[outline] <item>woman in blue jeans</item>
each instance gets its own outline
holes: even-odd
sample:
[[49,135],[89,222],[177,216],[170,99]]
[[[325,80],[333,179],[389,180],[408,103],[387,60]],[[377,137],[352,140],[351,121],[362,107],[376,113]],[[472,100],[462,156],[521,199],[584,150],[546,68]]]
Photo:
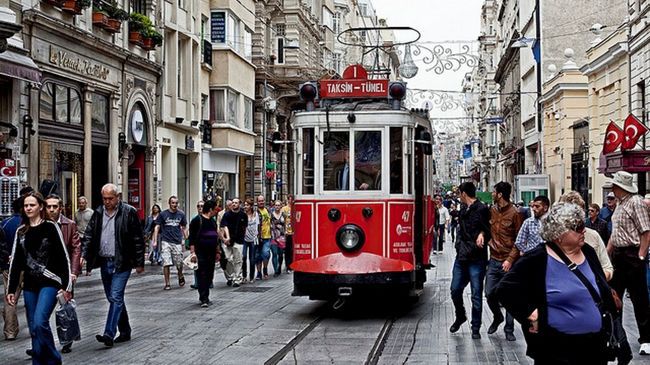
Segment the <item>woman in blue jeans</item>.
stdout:
[[284,251],[286,243],[285,238],[285,218],[282,212],[282,204],[279,200],[274,203],[274,209],[271,215],[271,233],[272,237],[271,242],[271,250],[273,255],[272,260],[274,271],[274,277],[281,275],[281,269],[284,259]]
[[60,292],[66,301],[71,299],[70,264],[60,229],[55,223],[46,219],[45,203],[40,193],[32,193],[24,198],[22,224],[17,232],[16,243],[13,248],[10,265],[10,271],[6,301],[10,305],[16,305],[16,293],[20,273],[24,272],[23,290],[26,314],[32,342],[32,364],[62,364],[60,352],[56,349],[49,321],[57,301],[57,296]]
[[[254,203],[253,199],[249,198],[244,202],[244,211],[248,217],[248,224],[244,238],[242,270],[243,282],[254,282],[255,278],[255,245],[258,236],[259,218],[257,213],[254,209]],[[249,278],[246,277],[248,273]],[[247,265],[247,260],[248,262],[248,268]]]

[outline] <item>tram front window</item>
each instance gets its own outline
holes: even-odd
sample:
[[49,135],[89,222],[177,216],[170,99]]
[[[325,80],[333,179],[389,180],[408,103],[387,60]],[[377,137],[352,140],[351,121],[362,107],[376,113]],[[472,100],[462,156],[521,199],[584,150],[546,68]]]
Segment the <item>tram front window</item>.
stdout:
[[381,131],[357,131],[355,134],[355,190],[381,190],[381,171],[382,149]]
[[349,185],[351,172],[350,167],[350,151],[349,132],[325,132],[323,151],[323,185],[325,190],[349,190]]

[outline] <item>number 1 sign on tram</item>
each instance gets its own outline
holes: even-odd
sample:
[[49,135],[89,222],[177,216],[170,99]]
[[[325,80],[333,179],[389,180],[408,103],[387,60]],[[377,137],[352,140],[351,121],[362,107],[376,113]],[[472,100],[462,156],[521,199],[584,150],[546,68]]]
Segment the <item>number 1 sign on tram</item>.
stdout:
[[353,65],[346,68],[343,74],[343,79],[337,80],[320,80],[320,86],[319,95],[321,99],[344,98],[384,98],[388,96],[388,79],[368,79],[367,71],[360,65]]

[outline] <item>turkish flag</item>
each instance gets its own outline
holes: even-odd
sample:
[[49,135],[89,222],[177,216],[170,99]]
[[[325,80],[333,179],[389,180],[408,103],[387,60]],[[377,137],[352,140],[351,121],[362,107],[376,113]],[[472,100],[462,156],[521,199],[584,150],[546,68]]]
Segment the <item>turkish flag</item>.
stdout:
[[649,129],[643,124],[632,114],[629,114],[624,123],[624,132],[625,136],[624,140],[621,145],[621,150],[629,150],[634,148],[639,138],[643,136]]
[[607,126],[604,143],[603,144],[603,154],[608,154],[613,152],[622,144],[625,137],[623,130],[619,127],[611,120],[608,126]]

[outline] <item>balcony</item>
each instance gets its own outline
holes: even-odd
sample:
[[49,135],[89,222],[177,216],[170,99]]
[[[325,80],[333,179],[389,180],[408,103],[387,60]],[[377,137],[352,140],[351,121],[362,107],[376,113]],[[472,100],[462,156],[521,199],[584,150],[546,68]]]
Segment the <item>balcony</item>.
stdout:
[[253,155],[255,148],[255,134],[253,133],[244,131],[226,123],[212,124],[211,137],[212,147],[210,150],[212,151],[235,155]]

